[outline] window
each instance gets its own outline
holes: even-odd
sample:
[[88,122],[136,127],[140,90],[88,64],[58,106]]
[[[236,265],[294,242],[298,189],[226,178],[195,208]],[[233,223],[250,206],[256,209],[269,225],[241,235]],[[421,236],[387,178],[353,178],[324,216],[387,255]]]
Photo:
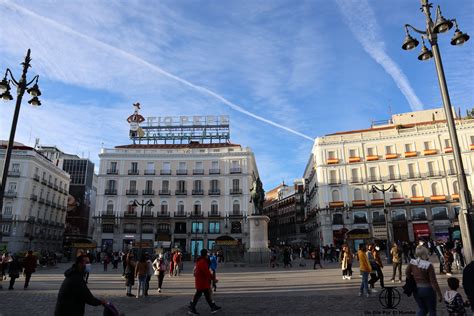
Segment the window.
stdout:
[[460,206],[456,206],[453,208],[455,217],[457,218],[459,214],[460,210]]
[[369,170],[369,176],[372,181],[376,181],[377,179],[377,168],[375,167],[370,167]]
[[162,190],[164,191],[168,191],[169,189],[169,181],[167,180],[163,180],[162,183]]
[[135,173],[138,172],[138,163],[136,162],[132,162],[131,165],[131,171]]
[[414,148],[413,144],[407,143],[409,144],[405,144],[404,146],[405,148],[405,152],[412,152]]
[[211,169],[219,169],[219,161],[212,161],[211,164]]
[[178,169],[183,171],[186,170],[186,162],[179,162],[179,166]]
[[211,214],[218,214],[219,210],[218,212],[218,205],[217,201],[212,201],[211,204]]
[[358,154],[357,149],[350,149],[349,152],[349,157],[358,157]]
[[195,162],[195,169],[200,170],[204,169],[203,168],[203,163],[201,162]]
[[424,208],[414,208],[411,210],[412,216],[412,220],[414,221],[418,221],[423,220],[423,221],[427,219],[426,216],[426,209]]
[[418,196],[420,196],[421,195],[417,184],[413,184],[411,188],[412,195],[413,197]]
[[328,151],[327,154],[327,158],[330,159],[335,159],[336,157],[336,152],[334,151]]
[[431,176],[435,176],[436,174],[436,169],[437,169],[435,165],[435,162],[434,161],[430,161],[428,162],[427,163],[428,175]]
[[385,146],[385,153],[388,154],[393,154],[394,152],[394,146],[392,145],[388,145],[390,146]]
[[235,221],[231,222],[231,233],[242,233],[241,223],[238,221]]
[[333,190],[331,193],[332,200],[333,202],[340,201],[340,195],[338,190]]
[[441,193],[439,185],[437,182],[433,182],[435,183],[432,183],[431,187],[432,191],[432,195],[441,195]]
[[449,175],[453,175],[456,174],[456,170],[457,170],[456,168],[454,159],[450,159],[449,161],[448,159],[448,164],[449,168],[448,173]]
[[170,162],[163,162],[163,171],[171,171],[171,166]]
[[12,203],[7,203],[6,205],[5,203],[4,210],[4,214],[2,215],[10,217],[12,216],[12,212],[13,206],[12,208]]
[[396,166],[392,165],[388,166],[389,179],[391,180],[395,180],[397,177]]
[[200,201],[196,201],[194,204],[193,209],[194,215],[201,215],[201,203]]
[[153,181],[151,180],[147,180],[146,183],[146,191],[150,192],[151,191],[153,190]]
[[362,200],[362,192],[361,190],[357,188],[358,189],[354,189],[354,200]]
[[17,186],[18,185],[14,182],[10,182],[8,185],[8,191],[11,192],[16,192]]
[[354,219],[354,224],[363,224],[368,222],[367,219],[367,213],[365,212],[357,211],[356,213],[355,211],[353,215]]
[[338,182],[337,170],[330,170],[329,173],[329,184],[337,184]]
[[132,223],[128,223],[124,224],[124,233],[136,233],[136,225]]
[[392,210],[392,220],[395,221],[406,221],[406,213],[405,209],[394,209],[396,210]]
[[197,233],[195,234],[202,233],[203,233],[203,222],[192,222],[192,233]]
[[116,186],[116,181],[114,180],[108,180],[108,190],[110,191],[114,191]]
[[113,173],[114,172],[117,170],[117,162],[110,162],[110,169]]
[[432,147],[432,142],[430,141],[425,141],[424,144],[424,149],[426,150],[430,150]]
[[181,180],[177,181],[177,190],[181,192],[184,192],[186,189],[186,184],[185,186],[186,182],[184,180]]
[[474,136],[470,136],[471,145],[472,144],[474,144]]
[[454,194],[459,194],[459,190],[458,181],[454,181],[453,184],[453,190]]
[[334,213],[333,215],[333,219],[332,224],[335,225],[341,225],[345,224],[343,222],[343,214],[339,213]]
[[416,169],[415,164],[411,163],[409,164],[408,165],[408,177],[410,178],[414,178],[416,175]]
[[372,217],[373,223],[385,223],[385,215],[383,211],[384,210],[379,210],[372,212]]
[[214,192],[219,190],[219,180],[210,180],[210,190]]
[[435,220],[447,220],[448,218],[448,211],[446,207],[435,207],[431,209],[432,215],[432,219]]
[[136,190],[136,181],[134,180],[130,180],[129,185],[129,190],[135,192]]
[[236,200],[234,200],[233,203],[232,212],[233,210],[233,215],[240,215],[240,202]]
[[231,162],[232,169],[240,168],[240,164],[239,161],[235,161],[235,160]]
[[146,170],[149,172],[153,172],[154,170],[154,162],[147,162],[147,165]]
[[451,143],[450,139],[444,139],[444,146],[447,147],[451,147]]
[[12,165],[12,169],[11,171],[16,173],[20,172],[20,164],[18,163],[13,163]]
[[219,234],[220,232],[220,223],[216,221],[211,221],[210,223],[209,221],[209,226],[208,230],[209,234]]
[[134,201],[130,201],[128,205],[127,213],[130,214],[134,214],[136,213],[136,209],[137,207],[133,205],[134,203]]
[[356,183],[360,181],[359,178],[359,170],[357,169],[351,169],[351,175],[353,184],[354,183]]
[[177,212],[179,215],[183,215],[184,213],[184,202],[180,201],[179,200],[177,207]]
[[166,201],[162,201],[161,203],[160,210],[161,214],[167,214],[168,212],[168,203]]
[[194,183],[194,190],[197,191],[201,191],[202,189],[202,184],[201,180],[195,180]]
[[[175,233],[180,234],[185,234],[187,231],[186,227],[186,223],[184,222],[176,222],[175,225]],[[160,231],[160,225],[162,224],[159,224],[158,227],[158,231]],[[169,225],[168,224],[164,224],[168,226],[168,230],[169,229]]]
[[372,156],[375,155],[375,148],[371,147],[367,148],[367,154],[368,156]]
[[114,206],[113,201],[108,201],[107,203],[106,210],[107,214],[113,214],[114,210]]
[[240,183],[239,179],[233,179],[232,182],[232,190],[234,191],[238,191],[240,188]]

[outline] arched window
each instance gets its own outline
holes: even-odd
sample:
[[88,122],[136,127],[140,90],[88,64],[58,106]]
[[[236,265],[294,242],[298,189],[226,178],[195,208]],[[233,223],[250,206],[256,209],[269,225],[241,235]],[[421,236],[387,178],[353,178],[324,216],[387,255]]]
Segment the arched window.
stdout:
[[177,207],[177,214],[180,215],[184,215],[184,203],[183,201],[179,201]]
[[211,214],[216,215],[218,215],[219,211],[218,209],[218,205],[217,200],[216,202],[215,200],[211,202]]
[[233,205],[232,210],[234,215],[240,215],[240,202],[238,200],[234,200],[233,203]]
[[453,191],[455,194],[459,194],[459,190],[458,181],[454,181],[453,184]]
[[107,201],[107,203],[106,210],[107,214],[113,214],[114,210],[114,206],[113,201]]
[[127,210],[129,214],[134,214],[136,211],[136,206],[133,205],[134,203],[133,199],[132,201],[129,201],[128,206],[128,210]]
[[340,195],[338,190],[333,190],[331,193],[332,200],[333,202],[340,201]]
[[167,201],[162,201],[160,206],[160,210],[161,214],[167,214],[168,212],[168,205]]
[[441,193],[440,189],[439,188],[439,184],[437,182],[433,182],[435,183],[432,183],[431,188],[433,197],[435,195],[440,195]]
[[201,213],[201,203],[200,201],[196,201],[194,204],[193,211],[195,216],[196,215],[200,215]]
[[411,188],[412,196],[419,196],[421,195],[417,184],[413,184]]
[[357,188],[356,190],[355,188],[353,193],[354,195],[354,200],[362,200],[362,192],[361,190]]

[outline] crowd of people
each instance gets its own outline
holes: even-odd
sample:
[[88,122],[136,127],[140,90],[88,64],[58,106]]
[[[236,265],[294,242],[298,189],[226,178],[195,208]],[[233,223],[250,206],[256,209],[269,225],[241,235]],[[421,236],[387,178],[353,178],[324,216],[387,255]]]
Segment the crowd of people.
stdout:
[[1,281],[7,280],[7,276],[10,277],[8,290],[14,290],[14,286],[17,278],[18,279],[22,273],[25,277],[24,286],[23,285],[25,291],[28,287],[32,274],[36,271],[38,259],[33,253],[32,251],[28,251],[25,257],[20,261],[18,256],[12,255],[6,252],[1,256],[0,261],[1,274],[0,279],[0,289],[2,288]]

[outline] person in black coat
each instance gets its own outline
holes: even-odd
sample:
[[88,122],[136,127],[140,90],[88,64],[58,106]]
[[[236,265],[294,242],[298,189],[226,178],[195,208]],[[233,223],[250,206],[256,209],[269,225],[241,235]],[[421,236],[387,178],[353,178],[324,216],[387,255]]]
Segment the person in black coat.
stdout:
[[88,288],[84,279],[84,275],[85,271],[90,269],[90,260],[86,255],[82,255],[78,257],[77,256],[75,264],[65,272],[65,279],[63,282],[59,291],[54,316],[83,316],[85,312],[85,303],[94,306],[104,305],[108,303],[104,300],[101,300],[94,297]]
[[463,273],[463,280],[462,282],[465,293],[471,305],[471,309],[474,313],[474,261],[470,263],[464,268]]
[[16,279],[20,277],[20,273],[21,273],[23,269],[16,256],[14,256],[13,255],[12,260],[9,265],[9,269],[8,272],[10,279],[9,290],[13,290],[14,284]]

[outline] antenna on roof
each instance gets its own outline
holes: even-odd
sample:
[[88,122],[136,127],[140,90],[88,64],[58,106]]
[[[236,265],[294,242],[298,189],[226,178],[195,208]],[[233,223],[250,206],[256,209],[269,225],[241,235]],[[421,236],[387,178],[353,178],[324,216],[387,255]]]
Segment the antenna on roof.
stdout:
[[34,150],[35,149],[39,146],[40,139],[39,138],[35,138]]

